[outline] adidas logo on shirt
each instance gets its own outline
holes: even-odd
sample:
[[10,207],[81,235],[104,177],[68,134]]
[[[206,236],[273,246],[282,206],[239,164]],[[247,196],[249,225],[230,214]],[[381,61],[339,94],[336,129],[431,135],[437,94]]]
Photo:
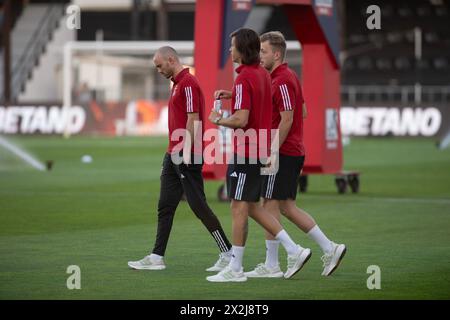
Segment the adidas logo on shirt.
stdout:
[[232,177],[237,177],[237,173],[235,172],[234,172],[229,175]]

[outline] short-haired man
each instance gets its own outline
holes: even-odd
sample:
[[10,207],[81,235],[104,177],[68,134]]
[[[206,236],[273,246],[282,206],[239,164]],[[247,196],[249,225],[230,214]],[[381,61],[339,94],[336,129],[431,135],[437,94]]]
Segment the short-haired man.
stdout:
[[[138,261],[131,261],[127,263],[131,268],[146,270],[161,270],[166,268],[163,259],[171,230],[175,212],[184,192],[189,206],[207,229],[216,242],[221,252],[219,259],[216,264],[207,270],[212,271],[220,271],[228,264],[231,258],[231,245],[226,236],[219,221],[208,205],[205,198],[202,171],[202,153],[203,145],[202,140],[203,132],[194,129],[195,122],[201,120],[205,104],[203,94],[196,78],[189,73],[189,69],[183,67],[177,53],[173,48],[167,46],[159,48],[153,58],[154,65],[159,73],[174,83],[170,96],[168,121],[169,131],[169,146],[164,158],[161,174],[161,184],[158,208],[158,223],[156,241],[151,254]],[[191,159],[200,161],[192,163]]]
[[[310,215],[296,206],[297,180],[302,170],[305,157],[305,151],[303,143],[303,119],[306,115],[306,109],[299,80],[293,70],[284,62],[286,50],[286,44],[284,36],[279,32],[269,32],[261,35],[261,64],[270,72],[272,80],[272,101],[273,105],[272,128],[279,128],[279,169],[277,174],[266,176],[261,194],[264,199],[264,208],[268,211],[279,221],[280,217],[280,211],[320,246],[324,253],[322,257],[324,265],[322,275],[327,276],[331,275],[338,266],[346,251],[346,246],[342,244],[336,244],[328,239]],[[253,271],[245,273],[247,277],[281,277],[281,273],[278,262],[278,251],[279,241],[266,231],[266,262],[259,264]]]
[[[258,35],[254,30],[242,28],[231,34],[231,53],[232,61],[241,65],[235,70],[238,74],[233,87],[233,91],[219,90],[215,92],[215,98],[232,99],[232,116],[223,119],[221,114],[212,109],[209,119],[212,123],[234,129],[242,129],[246,132],[255,132],[258,136],[257,141],[238,141],[234,148],[234,163],[228,165],[227,178],[228,195],[231,199],[233,241],[232,258],[229,265],[216,275],[207,277],[207,281],[218,282],[241,282],[247,280],[242,267],[242,262],[247,235],[248,221],[249,215],[277,239],[281,241],[288,254],[288,265],[284,278],[290,278],[300,270],[311,255],[310,250],[295,244],[277,220],[260,205],[260,195],[263,179],[261,172],[263,158],[269,155],[264,154],[260,157],[260,149],[270,145],[270,137],[272,112],[270,75],[260,64],[259,52],[260,48],[260,40]],[[261,142],[260,130],[265,130],[268,140]],[[257,145],[258,155],[252,153],[251,145]],[[258,161],[254,161],[256,156]]]

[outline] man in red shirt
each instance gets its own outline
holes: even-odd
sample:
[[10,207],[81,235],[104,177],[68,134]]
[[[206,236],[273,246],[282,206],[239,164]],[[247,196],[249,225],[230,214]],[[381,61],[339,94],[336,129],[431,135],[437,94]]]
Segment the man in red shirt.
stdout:
[[[240,65],[236,70],[238,74],[233,87],[233,91],[219,90],[215,92],[215,98],[232,99],[232,116],[223,119],[221,113],[212,110],[209,119],[212,123],[234,129],[237,142],[234,151],[234,162],[228,165],[227,176],[228,194],[231,200],[233,239],[232,258],[230,264],[216,275],[207,277],[207,281],[218,282],[241,282],[247,280],[242,267],[242,261],[247,235],[248,219],[249,215],[277,239],[281,241],[288,254],[288,264],[285,278],[290,278],[298,272],[311,255],[310,250],[295,244],[277,220],[260,205],[260,195],[263,179],[261,172],[262,164],[268,155],[268,145],[270,145],[270,136],[272,112],[270,75],[260,64],[259,54],[260,48],[260,40],[258,34],[253,30],[243,28],[231,33],[231,45],[230,49],[232,60]],[[239,139],[243,134],[247,135],[251,138]],[[264,140],[264,135],[269,138]]]
[[204,97],[197,79],[189,73],[189,69],[183,67],[175,50],[170,47],[161,47],[155,54],[153,60],[158,72],[165,77],[172,80],[173,86],[169,102],[169,145],[163,161],[161,176],[161,184],[158,208],[158,224],[155,244],[151,254],[138,261],[131,261],[127,263],[131,268],[146,270],[161,270],[166,268],[163,259],[171,230],[175,212],[184,192],[188,203],[192,210],[211,234],[221,252],[215,265],[207,270],[212,271],[219,271],[227,265],[231,258],[231,245],[226,236],[219,221],[207,204],[204,189],[202,173],[202,140],[203,132],[197,127],[204,111]]
[[[303,143],[303,118],[307,116],[300,83],[294,71],[290,69],[284,61],[286,49],[286,43],[283,35],[279,32],[269,32],[261,35],[261,64],[270,72],[272,80],[272,95],[273,99],[272,128],[279,129],[279,168],[277,173],[266,177],[263,185],[262,194],[264,201],[264,208],[280,221],[280,211],[319,245],[324,253],[322,257],[324,268],[322,275],[329,276],[338,266],[346,251],[345,245],[332,242],[324,234],[310,215],[296,206],[297,180],[302,170],[305,157],[305,149]],[[266,231],[266,262],[258,265],[253,271],[246,273],[246,277],[281,277],[282,275],[278,262],[278,251],[279,241]]]

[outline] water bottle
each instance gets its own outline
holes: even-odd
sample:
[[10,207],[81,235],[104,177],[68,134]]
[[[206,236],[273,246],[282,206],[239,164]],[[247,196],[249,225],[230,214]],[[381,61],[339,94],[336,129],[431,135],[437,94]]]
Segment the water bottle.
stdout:
[[221,110],[222,106],[222,101],[220,99],[216,99],[215,101],[214,99],[214,109],[217,113],[218,112]]

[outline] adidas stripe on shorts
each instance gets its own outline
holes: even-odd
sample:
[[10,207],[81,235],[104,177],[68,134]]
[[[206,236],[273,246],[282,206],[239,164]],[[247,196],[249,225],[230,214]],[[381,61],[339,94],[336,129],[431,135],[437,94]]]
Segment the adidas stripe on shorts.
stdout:
[[240,164],[234,163],[236,164],[229,164],[227,171],[227,190],[228,194],[231,199],[252,202],[256,202],[260,201],[262,183],[264,178],[261,174],[261,164]]
[[295,200],[297,193],[298,178],[303,167],[305,158],[304,156],[289,156],[280,154],[279,168],[277,173],[273,175],[263,176],[263,184],[261,193],[261,197],[267,199],[284,200],[291,199]]

